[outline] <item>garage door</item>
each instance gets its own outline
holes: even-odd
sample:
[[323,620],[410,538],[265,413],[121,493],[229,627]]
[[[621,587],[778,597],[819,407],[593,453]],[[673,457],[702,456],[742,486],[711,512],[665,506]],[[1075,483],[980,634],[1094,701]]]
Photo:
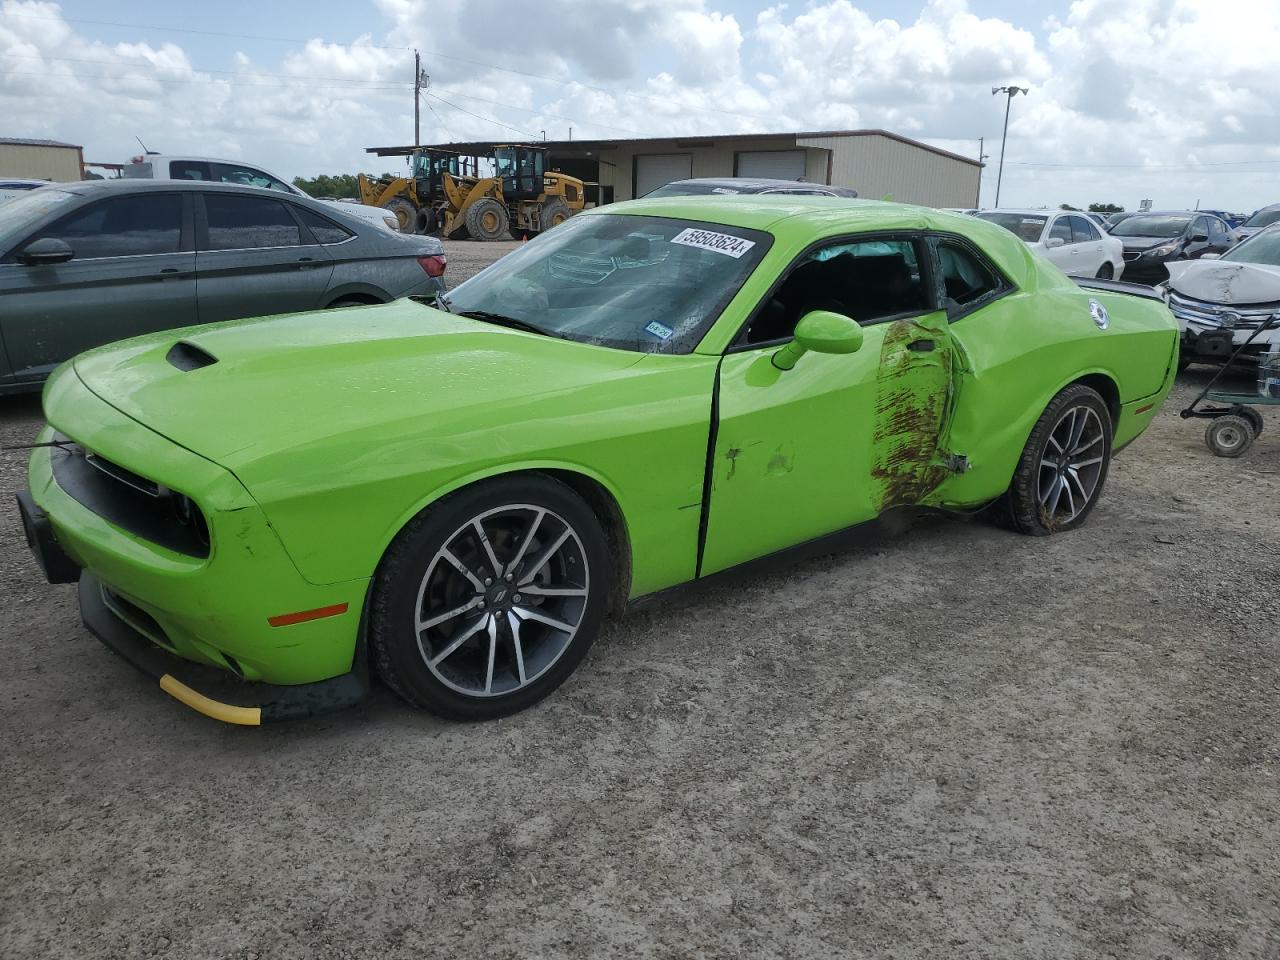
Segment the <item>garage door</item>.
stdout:
[[806,152],[802,150],[789,151],[743,152],[737,154],[736,175],[740,177],[753,177],[792,180],[799,180],[805,176],[806,168]]
[[670,154],[666,155],[642,155],[635,158],[635,195],[638,199],[657,188],[673,181],[687,179],[692,176],[691,154]]

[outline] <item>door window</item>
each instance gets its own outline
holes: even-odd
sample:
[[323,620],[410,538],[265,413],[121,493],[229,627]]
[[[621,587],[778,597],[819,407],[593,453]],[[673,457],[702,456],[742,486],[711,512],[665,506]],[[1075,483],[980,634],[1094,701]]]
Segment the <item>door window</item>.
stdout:
[[1055,220],[1049,235],[1049,239],[1058,239],[1062,240],[1064,244],[1070,244],[1074,242],[1073,238],[1071,225],[1068,217],[1060,217]]
[[863,325],[878,323],[891,318],[924,311],[928,305],[915,245],[910,239],[843,241],[827,245],[804,256],[751,320],[743,338],[747,344],[768,343],[792,337],[797,323],[807,313],[817,310],[829,310],[851,317]]
[[353,236],[352,232],[315,212],[301,206],[294,206],[294,211],[319,244],[333,244],[340,243]]
[[1078,216],[1067,217],[1071,224],[1074,243],[1084,243],[1101,239],[1099,232],[1087,218]]
[[71,247],[77,259],[102,258],[173,253],[181,251],[182,197],[178,194],[147,194],[114,198],[95,203],[42,231],[39,236],[60,239]]
[[211,163],[214,180],[221,182],[277,190],[288,193],[293,192],[285,183],[265,172],[257,169],[235,164],[221,163]]
[[1189,235],[1203,235],[1210,236],[1209,218],[1201,216],[1195,219]]
[[208,250],[228,250],[296,246],[301,244],[300,230],[297,223],[284,203],[272,199],[229,194],[225,195],[211,193],[203,195],[207,218]]
[[959,313],[980,305],[1008,290],[1008,283],[967,246],[957,241],[944,238],[936,241],[937,273],[943,299],[949,302],[948,311],[953,317]]
[[1210,242],[1217,245],[1228,244],[1231,242],[1230,235],[1225,225],[1222,221],[1212,218],[1209,220],[1210,228]]

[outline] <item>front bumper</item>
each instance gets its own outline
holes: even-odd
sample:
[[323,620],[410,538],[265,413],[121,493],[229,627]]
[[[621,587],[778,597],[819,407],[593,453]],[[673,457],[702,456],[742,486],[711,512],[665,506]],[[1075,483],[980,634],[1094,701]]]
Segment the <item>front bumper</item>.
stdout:
[[1132,260],[1125,258],[1124,263],[1124,277],[1126,281],[1151,285],[1166,282],[1169,278],[1169,273],[1164,261],[1151,259],[1144,255]]
[[[29,491],[18,496],[25,532],[48,579],[57,583],[79,580],[86,624],[119,653],[126,645],[106,640],[121,633],[112,623],[126,610],[126,628],[145,638],[144,646],[165,659],[218,668],[237,690],[252,690],[263,719],[278,719],[350,702],[352,679],[341,679],[360,672],[360,625],[368,579],[314,585],[299,573],[259,506],[232,474],[131,420],[84,388],[67,367],[55,374],[44,397],[50,426],[39,439],[53,440],[55,428],[104,459],[173,490],[181,490],[199,505],[208,524],[210,546],[205,557],[178,552],[147,536],[141,528],[125,529],[64,489],[55,475],[53,458],[70,456],[63,446],[34,449],[28,472]],[[317,698],[304,688],[338,680],[345,693]],[[297,693],[264,695],[259,687],[298,688]],[[115,612],[101,613],[102,595],[112,597]],[[88,599],[85,583],[96,585]],[[171,667],[162,675],[179,676]]]

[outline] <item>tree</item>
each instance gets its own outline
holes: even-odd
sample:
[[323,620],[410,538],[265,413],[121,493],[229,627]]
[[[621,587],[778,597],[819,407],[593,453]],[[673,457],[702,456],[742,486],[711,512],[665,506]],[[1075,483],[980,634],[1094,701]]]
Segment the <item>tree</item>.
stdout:
[[1124,206],[1111,203],[1101,203],[1095,202],[1089,204],[1087,211],[1107,214],[1124,212]]
[[1060,210],[1069,211],[1078,211],[1081,209],[1066,203],[1062,203],[1059,208]]
[[359,191],[356,176],[348,174],[343,174],[332,176],[323,174],[311,179],[295,177],[292,183],[309,195],[316,198],[355,199],[359,197]]

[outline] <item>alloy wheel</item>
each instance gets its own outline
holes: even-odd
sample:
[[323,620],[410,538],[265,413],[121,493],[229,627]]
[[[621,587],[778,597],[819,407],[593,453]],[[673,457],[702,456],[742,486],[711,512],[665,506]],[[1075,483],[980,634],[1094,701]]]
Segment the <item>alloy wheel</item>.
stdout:
[[1097,490],[1104,468],[1106,440],[1104,426],[1097,412],[1091,406],[1079,405],[1066,409],[1049,434],[1040,461],[1038,495],[1042,516],[1046,524],[1059,526],[1071,523],[1087,508]]
[[555,663],[574,640],[586,611],[591,574],[582,541],[571,525],[554,511],[528,504],[511,504],[488,510],[455,529],[429,563],[418,590],[415,625],[419,652],[431,673],[449,688],[473,698],[508,695],[539,679]]

